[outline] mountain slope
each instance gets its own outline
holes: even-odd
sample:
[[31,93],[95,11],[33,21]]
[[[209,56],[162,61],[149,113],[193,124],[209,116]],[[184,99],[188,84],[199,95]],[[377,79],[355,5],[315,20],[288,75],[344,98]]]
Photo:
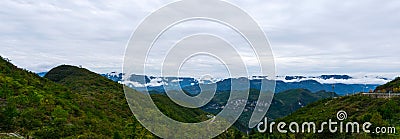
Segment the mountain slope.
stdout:
[[[125,129],[118,129],[119,126],[126,127],[124,124],[130,125],[134,125],[140,129],[133,129],[133,133],[125,132],[126,136],[131,137],[147,137],[154,136],[148,133],[150,132],[146,130],[136,121],[129,121],[130,123],[124,120],[129,118],[132,114],[126,101],[124,91],[122,85],[115,82],[95,73],[85,69],[73,66],[63,65],[53,69],[46,74],[45,78],[47,78],[63,85],[71,89],[72,93],[81,94],[81,98],[74,100],[79,103],[82,109],[91,113],[105,113],[105,116],[116,116],[116,118],[109,122],[112,125],[118,125],[113,127],[118,131],[122,131]],[[191,109],[179,106],[170,100],[166,95],[155,94],[151,96],[157,107],[165,114],[171,118],[183,122],[189,122],[187,123],[199,122],[207,119],[207,113],[199,109]],[[240,132],[231,127],[228,131],[217,137],[218,138],[237,136],[242,136]],[[133,90],[129,90],[135,92],[136,95],[143,95]],[[94,104],[93,102],[99,102]],[[95,108],[91,107],[95,106]],[[141,96],[134,96],[139,97]]]
[[42,78],[35,74],[18,68],[2,58],[0,60],[0,128],[0,132],[14,132],[28,136],[35,136],[45,138],[56,137],[54,138],[69,136],[76,133],[72,132],[77,128],[73,123],[77,120],[72,117],[78,117],[83,116],[81,111],[76,103],[69,101],[70,98],[78,97],[71,93],[69,89],[46,79]]
[[[70,88],[72,94],[78,95],[70,100],[80,105],[79,107],[87,116],[83,118],[86,122],[84,126],[89,131],[101,136],[107,136],[115,134],[121,134],[124,136],[136,136],[126,127],[133,128],[138,128],[137,131],[142,132],[137,134],[141,134],[144,136],[152,136],[150,132],[147,131],[135,121],[126,101],[123,90],[121,85],[86,69],[76,67],[67,65],[62,65],[50,70],[44,77],[68,88]],[[128,127],[134,125],[139,127]]]
[[[322,122],[327,122],[330,118],[333,121],[337,121],[337,111],[344,110],[347,114],[347,119],[343,122],[357,122],[362,125],[365,122],[371,122],[372,126],[369,129],[373,132],[376,127],[397,127],[396,131],[400,130],[400,97],[389,99],[375,98],[359,95],[355,95],[351,96],[348,96],[331,99],[324,99],[308,105],[300,109],[286,117],[274,121],[277,123],[282,121],[288,124],[291,122],[303,123],[304,122],[315,122],[318,130]],[[289,138],[370,138],[374,137],[385,138],[398,138],[400,134],[372,134],[362,133],[362,127],[360,127],[361,133],[330,133],[326,125],[322,133],[295,133],[297,134],[289,133],[287,134],[277,133],[276,127],[273,134],[265,133],[256,133],[250,136],[255,137]],[[288,130],[287,125],[284,129]]]
[[[266,115],[268,118],[273,119],[281,118],[290,114],[298,109],[307,105],[311,103],[325,98],[335,97],[339,96],[335,93],[323,91],[319,91],[314,93],[306,89],[292,89],[290,90],[279,93],[275,93],[275,94],[270,107]],[[242,114],[234,125],[242,131],[248,131],[248,122],[255,107],[256,103],[258,99],[259,90],[251,89],[249,93],[249,98],[244,110]],[[215,114],[219,113],[225,106],[230,94],[229,92],[217,92],[211,102],[201,108],[208,112]]]
[[311,103],[325,98],[335,97],[339,96],[335,93],[331,92],[319,91],[315,93],[310,92],[309,90],[303,89],[293,89],[291,90],[290,90],[275,94],[270,108],[267,114],[268,118],[277,119],[288,115],[300,108],[301,108]]
[[[121,85],[88,70],[72,66],[63,65],[55,68],[46,74],[46,78],[42,78],[35,74],[18,68],[10,63],[0,58],[0,133],[15,133],[26,137],[41,138],[117,138],[157,138],[137,122],[133,116],[126,102],[125,96]],[[161,95],[153,95],[156,105],[171,118],[186,122],[196,122],[204,120],[207,113],[198,109],[187,109],[179,107],[165,96]],[[240,137],[243,135],[232,128],[216,138],[234,137],[235,136]],[[3,138],[5,134],[1,134],[0,138]]]
[[[335,122],[339,122],[337,113],[340,111],[344,111],[347,113],[346,118],[342,121],[345,125],[348,122],[358,122],[362,127],[362,123],[369,122],[373,124],[369,129],[372,133],[364,133],[360,126],[360,133],[342,133],[338,132],[334,133],[330,133],[326,125],[322,133],[289,133],[283,134],[278,132],[275,125],[274,133],[261,133],[255,132],[249,137],[261,138],[259,137],[267,138],[265,137],[272,138],[399,138],[400,136],[398,132],[400,129],[400,97],[393,97],[389,99],[371,97],[360,94],[359,94],[334,98],[328,98],[317,101],[299,109],[288,116],[275,120],[276,123],[280,122],[284,122],[288,124],[292,122],[296,122],[300,124],[306,122],[315,122],[319,131],[321,123],[326,122],[330,119]],[[392,134],[380,134],[374,133],[376,128],[377,127],[386,127],[387,131],[389,127],[396,127],[396,133]],[[398,78],[393,81],[378,87],[385,89],[398,86],[399,78]],[[288,125],[284,129],[288,130]]]
[[400,77],[397,77],[396,79],[383,85],[379,86],[375,89],[375,92],[382,92],[387,93],[389,91],[397,93],[400,93]]
[[[63,138],[67,137],[74,138],[110,138],[114,136],[131,137],[154,137],[151,133],[142,127],[134,119],[124,99],[123,92],[117,93],[122,90],[122,86],[113,82],[108,82],[108,79],[98,78],[97,73],[95,77],[86,70],[70,70],[74,67],[62,66],[67,70],[74,71],[67,74],[57,74],[58,77],[54,76],[57,70],[52,71],[49,75],[53,80],[63,82],[59,84],[30,72],[18,68],[5,60],[0,59],[0,133],[15,133],[36,138]],[[101,82],[98,84],[93,82],[81,81],[82,77]],[[80,88],[79,84],[88,87]]]

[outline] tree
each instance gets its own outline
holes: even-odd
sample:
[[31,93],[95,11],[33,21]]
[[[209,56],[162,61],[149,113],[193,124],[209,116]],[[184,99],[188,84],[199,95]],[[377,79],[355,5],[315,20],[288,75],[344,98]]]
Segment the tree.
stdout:
[[113,139],[122,139],[121,134],[120,136],[119,132],[115,131],[113,137]]
[[400,87],[396,88],[397,87],[393,88],[393,92],[395,93],[399,93],[400,91]]
[[10,62],[12,61],[8,58],[4,58],[2,59],[8,62]]
[[372,115],[370,122],[374,122],[373,123],[377,125],[375,126],[384,126],[388,124],[383,120],[383,119],[381,115],[377,112],[374,112]]
[[56,106],[56,107],[52,113],[51,114],[54,119],[55,123],[60,124],[61,124],[67,121],[68,116],[68,112],[65,110],[60,106]]
[[[13,129],[15,125],[15,119],[19,114],[17,109],[15,105],[8,105],[8,107],[7,105],[3,111],[1,111],[4,116],[0,116],[0,117],[4,117],[3,122],[6,123],[4,127],[7,131],[13,130]],[[0,127],[2,127],[1,125]]]

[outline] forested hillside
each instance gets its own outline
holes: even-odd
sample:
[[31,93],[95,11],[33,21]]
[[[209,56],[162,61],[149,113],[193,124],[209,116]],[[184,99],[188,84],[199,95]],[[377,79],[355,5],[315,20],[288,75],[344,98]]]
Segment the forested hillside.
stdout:
[[338,97],[337,93],[332,92],[320,91],[313,93],[311,91],[304,89],[293,89],[291,90],[290,90],[275,94],[271,106],[268,111],[267,116],[269,118],[275,119],[284,117],[307,105],[322,99],[327,98]]
[[397,77],[396,79],[390,82],[383,85],[379,86],[375,89],[375,92],[379,92],[386,93],[390,92],[395,93],[400,93],[400,77]]
[[[158,138],[144,128],[135,118],[128,107],[122,85],[83,68],[65,65],[59,66],[48,72],[44,78],[26,70],[21,69],[0,57],[0,133],[14,133],[27,137],[40,138]],[[395,97],[390,99],[376,98],[359,95],[340,97],[329,92],[322,91],[314,93],[304,89],[296,89],[280,93],[275,96],[268,115],[279,117],[290,114],[286,117],[276,119],[275,122],[284,121],[288,123],[293,121],[298,122],[314,121],[318,124],[329,119],[336,119],[336,113],[340,110],[347,111],[348,117],[345,121],[360,122],[371,122],[373,126],[396,127],[396,131],[400,131],[400,97]],[[183,108],[170,100],[166,95],[150,95],[158,108],[164,113],[173,119],[184,122],[197,122],[207,120],[209,113],[196,109]],[[398,138],[399,134],[336,133],[334,134],[326,132],[316,134],[306,133],[293,134],[289,133],[283,134],[275,132],[273,134],[259,133],[255,131],[249,137],[262,138],[362,138],[378,137],[383,138]],[[237,138],[248,137],[233,127],[216,138]],[[397,79],[377,88],[388,90],[400,87]],[[225,97],[217,96],[213,101],[219,101]],[[250,96],[250,100],[255,99],[256,93]],[[129,90],[138,94],[142,94],[134,90]],[[7,136],[0,134],[0,139]],[[333,96],[338,98],[331,98]]]
[[[157,137],[141,126],[135,119],[129,108],[121,85],[88,70],[72,66],[64,65],[54,68],[43,78],[31,72],[24,70],[18,68],[2,58],[1,57],[0,62],[0,133],[16,133],[26,137],[41,138],[155,138]],[[196,122],[204,120],[207,113],[198,109],[187,109],[179,107],[165,96],[161,95],[153,95],[152,98],[156,101],[156,105],[171,118],[186,122]],[[233,129],[232,129],[216,138],[234,137],[232,136],[241,137],[241,133]],[[1,138],[6,136],[0,135]]]
[[[303,123],[304,122],[315,122],[318,126],[323,122],[327,122],[330,118],[334,121],[338,121],[337,116],[337,111],[344,110],[347,114],[347,119],[342,122],[359,122],[357,123],[371,122],[372,126],[370,127],[371,131],[375,132],[375,127],[395,127],[397,132],[400,131],[400,97],[390,99],[376,98],[369,97],[369,96],[354,95],[352,96],[346,96],[333,99],[329,98],[318,101],[310,104],[305,107],[301,108],[288,116],[274,121],[277,123],[282,121],[288,124],[291,122]],[[356,133],[330,133],[327,126],[324,127],[324,132],[320,133],[283,133],[278,133],[275,128],[273,133],[259,133],[255,132],[251,137],[256,137],[287,138],[399,138],[399,133],[391,134],[386,134],[362,133],[364,132]],[[285,130],[288,130],[287,125]]]

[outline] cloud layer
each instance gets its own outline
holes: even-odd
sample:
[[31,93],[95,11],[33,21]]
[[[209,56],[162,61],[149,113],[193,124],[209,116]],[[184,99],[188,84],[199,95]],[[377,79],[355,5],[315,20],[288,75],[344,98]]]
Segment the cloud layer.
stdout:
[[[349,0],[329,1],[309,0],[299,1],[277,0],[252,0],[248,1],[230,0],[230,2],[242,8],[257,20],[268,36],[276,57],[277,71],[279,75],[307,75],[330,74],[358,74],[363,73],[370,74],[399,75],[400,63],[400,46],[400,29],[398,25],[400,21],[400,1],[394,0],[381,1],[377,0]],[[147,1],[129,0],[113,1],[109,0],[89,1],[54,1],[46,0],[40,1],[4,0],[0,6],[0,55],[10,58],[15,65],[37,72],[46,71],[57,65],[66,64],[81,65],[97,72],[121,71],[122,62],[125,46],[133,30],[145,17],[158,8],[172,1],[145,0]],[[204,62],[200,59],[194,60],[187,69],[199,69],[195,66],[204,66]],[[217,33],[225,33],[224,29],[214,30],[215,26],[203,26],[202,31],[209,31]],[[194,29],[188,25],[182,27],[182,31],[187,33]],[[221,13],[227,16],[235,16],[228,13]],[[212,72],[227,72],[222,70]],[[230,36],[229,32],[224,35]]]

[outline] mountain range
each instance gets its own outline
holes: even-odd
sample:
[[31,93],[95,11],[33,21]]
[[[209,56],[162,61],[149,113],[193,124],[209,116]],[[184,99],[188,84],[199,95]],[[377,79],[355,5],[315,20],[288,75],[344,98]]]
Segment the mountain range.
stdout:
[[[275,92],[277,93],[285,91],[292,89],[307,89],[313,92],[321,91],[322,90],[333,91],[340,95],[347,95],[356,93],[361,92],[369,92],[375,90],[377,86],[384,84],[394,79],[394,77],[372,76],[373,75],[365,76],[334,75],[322,75],[318,76],[276,76],[276,85]],[[168,85],[172,82],[179,82],[180,87],[189,93],[195,95],[199,93],[199,88],[198,84],[204,83],[209,84],[217,84],[220,86],[218,91],[224,91],[229,90],[229,85],[228,81],[235,78],[220,79],[202,80],[196,78],[190,77],[160,77],[141,75],[136,75],[134,74],[130,76],[129,81],[123,81],[124,73],[113,72],[109,72],[111,73],[99,74],[116,82],[130,86],[130,87],[143,92],[146,88],[150,93],[161,93],[165,92],[164,85]],[[250,87],[253,89],[259,89],[260,80],[264,79],[268,79],[268,77],[262,76],[252,76],[250,77],[246,77],[250,82]],[[44,76],[47,72],[42,72],[40,73],[36,73],[40,76]]]
[[[8,135],[19,135],[19,137],[32,138],[158,138],[141,125],[132,114],[127,103],[122,85],[97,74],[86,69],[67,65],[61,65],[50,70],[43,78],[34,73],[17,67],[0,57],[0,138],[9,138]],[[169,117],[184,122],[197,122],[205,120],[209,114],[199,109],[191,109],[179,106],[170,100],[167,96],[158,94],[150,95],[158,108]],[[239,138],[245,135],[233,128],[231,128],[215,138]],[[129,91],[137,92],[134,89]],[[163,127],[162,122],[159,126]]]
[[[110,78],[76,66],[62,65],[54,68],[41,76],[32,72],[18,68],[0,57],[0,138],[8,138],[7,133],[17,134],[27,138],[158,138],[141,125],[132,114],[126,100],[121,80],[110,80]],[[285,80],[300,80],[293,82],[277,81],[277,90],[266,117],[276,122],[283,121],[287,122],[294,121],[298,122],[311,121],[321,122],[329,118],[334,119],[337,111],[344,110],[350,114],[348,120],[361,122],[370,121],[376,126],[393,126],[400,130],[400,119],[399,98],[395,97],[391,99],[375,98],[358,94],[346,96],[340,96],[336,93],[340,83],[335,84],[334,90],[329,90],[333,84],[323,83],[302,77],[292,76]],[[209,119],[209,115],[214,115],[221,111],[225,103],[224,99],[229,96],[230,80],[234,79],[199,81],[193,78],[175,80],[189,93],[191,89],[196,90],[196,85],[201,83],[210,84],[214,83],[218,85],[218,90],[210,103],[200,108],[193,109],[180,106],[171,101],[161,90],[154,89],[151,97],[158,108],[170,118],[184,122],[197,122]],[[245,110],[234,125],[216,138],[341,138],[398,138],[398,133],[392,135],[357,133],[352,134],[336,133],[327,133],[315,134],[307,133],[285,134],[277,133],[265,134],[256,132],[255,129],[247,129],[248,118],[254,108],[259,91],[257,87],[261,77],[253,77],[244,79],[250,81],[250,90],[249,99],[246,103]],[[384,90],[393,91],[400,87],[400,77],[388,83],[377,87],[374,91]],[[140,83],[158,83],[163,84],[164,79],[171,81],[176,78],[165,78],[153,77],[145,78],[141,75],[137,75],[136,78],[147,79]],[[356,79],[349,76],[327,76],[320,77],[327,80],[339,78],[345,80]],[[139,90],[128,89],[136,93],[137,97],[141,97]],[[350,84],[343,84],[344,88],[351,88]],[[163,87],[157,86],[145,85],[144,87]],[[237,130],[250,131],[245,134]],[[124,74],[115,73],[116,77]],[[161,123],[160,127],[164,127]]]
[[[51,138],[80,137],[89,138],[93,137],[98,138],[105,138],[117,136],[126,137],[153,137],[155,136],[141,126],[130,113],[121,84],[86,69],[67,65],[62,65],[54,68],[48,72],[42,77],[29,71],[20,69],[8,62],[2,60],[0,64],[1,66],[0,81],[2,85],[0,97],[1,106],[0,123],[0,132],[9,132],[22,134],[24,136],[42,138]],[[211,102],[199,109],[189,109],[176,105],[162,93],[153,94],[152,97],[158,107],[170,117],[181,121],[192,122],[207,119],[208,113],[212,114],[216,114],[223,108],[224,102],[223,100],[230,96],[226,91],[218,92]],[[308,104],[323,98],[330,97],[332,93],[327,93],[322,91],[314,93],[308,90],[301,89],[279,93],[274,99],[268,115],[272,119],[283,117]],[[259,90],[252,89],[244,112],[237,122],[234,124],[236,128],[247,131],[248,116],[254,109]],[[244,136],[239,131],[235,131],[235,127],[231,129],[218,137],[226,137],[233,136],[237,137]],[[194,80],[187,77],[186,81]],[[285,109],[285,111],[280,111],[280,109]]]
[[[277,76],[276,81],[276,85],[275,92],[277,93],[285,91],[292,89],[307,89],[313,92],[324,90],[334,92],[340,95],[344,95],[353,94],[359,92],[368,92],[374,90],[378,86],[385,83],[390,81],[390,79],[376,76],[353,77],[346,75],[322,75],[317,77],[309,76],[311,77],[299,76]],[[165,92],[164,86],[170,84],[173,82],[179,82],[180,87],[185,91],[191,94],[195,95],[199,93],[200,89],[199,84],[217,84],[217,91],[225,91],[230,90],[230,81],[238,78],[217,79],[205,80],[200,80],[195,78],[189,77],[159,77],[140,75],[131,75],[127,82],[122,80],[124,74],[114,72],[106,74],[101,74],[101,75],[110,79],[117,82],[124,84],[133,88],[139,91],[144,91],[146,88],[149,92],[156,93],[161,93]],[[264,76],[255,76],[251,77],[247,77],[250,83],[250,89],[260,89],[261,80],[268,80],[268,78]]]

